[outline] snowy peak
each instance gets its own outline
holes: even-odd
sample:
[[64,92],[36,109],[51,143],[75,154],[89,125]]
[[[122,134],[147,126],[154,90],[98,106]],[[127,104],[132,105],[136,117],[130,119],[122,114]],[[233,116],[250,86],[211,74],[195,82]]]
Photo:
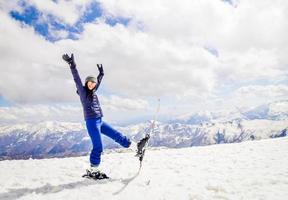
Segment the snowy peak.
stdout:
[[288,119],[288,101],[278,101],[276,102],[275,102],[259,106],[251,109],[242,113],[246,118],[251,120],[256,119],[264,119],[277,120],[281,120]]
[[237,107],[233,110],[227,111],[227,110],[215,112],[211,112],[205,111],[207,112],[190,113],[176,117],[176,119],[170,122],[174,123],[178,123],[176,122],[194,125],[197,124],[199,125],[205,123],[213,122],[217,122],[221,121],[221,122],[245,119],[246,120],[262,119],[275,120],[284,120],[288,119],[288,101],[279,101],[266,104],[251,108],[237,108]]
[[10,125],[6,125],[0,126],[0,136],[3,135],[8,134],[12,132],[32,132],[36,134],[37,135],[43,135],[51,133],[63,133],[71,131],[79,131],[84,129],[83,125],[79,123],[64,122],[50,121],[43,121],[45,122],[33,123],[26,123],[16,124],[12,126]]
[[[201,112],[182,116],[173,121],[167,122],[162,122],[150,120],[145,122],[124,127],[113,127],[122,133],[135,141],[139,141],[145,134],[150,133],[151,137],[149,145],[154,146],[162,146],[174,148],[179,148],[193,146],[199,146],[223,143],[232,143],[250,140],[255,140],[287,136],[288,122],[287,101],[282,101],[244,110],[236,109],[232,111],[226,111],[215,113],[207,112]],[[46,157],[79,155],[88,154],[92,146],[84,124],[80,123],[76,123],[51,121],[31,124],[28,123],[11,125],[4,125],[0,126],[0,159],[19,158],[27,158],[32,157],[39,158]],[[112,149],[120,146],[109,138],[102,136],[105,149]]]
[[191,113],[179,116],[174,120],[170,122],[180,123],[195,124],[199,124],[209,122],[214,118],[213,113],[206,111],[205,112]]
[[269,115],[271,119],[276,119],[281,120],[288,119],[288,100],[286,101],[279,101],[272,104],[269,104],[269,110],[268,115]]

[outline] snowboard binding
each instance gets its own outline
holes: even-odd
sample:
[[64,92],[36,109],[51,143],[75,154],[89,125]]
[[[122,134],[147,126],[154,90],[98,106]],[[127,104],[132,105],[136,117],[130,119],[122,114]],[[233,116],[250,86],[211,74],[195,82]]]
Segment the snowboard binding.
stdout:
[[96,180],[106,179],[110,179],[109,178],[106,174],[99,171],[95,172],[91,172],[91,171],[87,169],[86,171],[86,175],[85,173],[82,177]]

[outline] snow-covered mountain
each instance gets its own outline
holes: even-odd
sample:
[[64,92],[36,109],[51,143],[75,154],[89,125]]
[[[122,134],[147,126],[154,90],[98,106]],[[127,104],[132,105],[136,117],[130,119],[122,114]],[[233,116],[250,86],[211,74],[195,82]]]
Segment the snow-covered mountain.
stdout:
[[[151,139],[149,144],[152,146],[161,146],[177,148],[224,143],[230,143],[286,136],[288,127],[288,101],[281,101],[272,103],[247,110],[236,109],[235,111],[214,113],[204,112],[179,117],[173,121],[167,122],[157,122],[152,134],[152,121],[121,127],[115,127],[129,137],[136,142],[143,137],[146,133],[151,133]],[[42,158],[46,157],[84,155],[90,151],[91,147],[91,143],[83,123],[74,123],[49,121],[35,124],[30,124],[0,125],[0,159],[21,158]],[[121,147],[103,135],[104,144],[106,149]]]
[[277,120],[288,120],[288,101],[282,101],[278,101],[266,104],[251,108],[237,108],[236,106],[234,110],[227,110],[215,112],[203,111],[196,113],[192,113],[179,116],[175,119],[170,122],[177,122],[187,124],[198,124],[210,122],[220,121],[239,120],[243,119],[250,120],[258,119]]
[[17,199],[26,200],[49,200],[53,199],[86,200],[94,199],[101,200],[125,200],[129,199],[142,200],[152,199],[157,200],[203,200],[218,199],[241,200],[245,199],[278,200],[286,200],[288,195],[288,176],[287,165],[288,137],[281,138],[233,144],[214,145],[202,147],[174,149],[167,149],[159,148],[147,150],[140,173],[138,174],[139,162],[132,152],[103,154],[101,166],[102,171],[110,176],[111,180],[96,181],[82,178],[81,176],[89,165],[89,160],[87,156],[68,158],[39,159],[0,161],[0,200],[13,200]]
[[[12,158],[14,159],[33,158],[44,158],[57,156],[61,157],[81,155],[85,155],[91,150],[91,143],[84,124],[80,123],[61,122],[51,121],[44,121],[46,122],[34,123],[28,123],[13,125],[4,125],[0,126],[0,160]],[[104,135],[103,140],[107,148],[113,148],[118,147],[118,145],[109,141]]]
[[50,121],[46,122],[42,122],[37,124],[29,124],[29,123],[13,125],[14,126],[9,125],[1,126],[0,129],[0,154],[2,158],[26,158],[33,157],[37,158],[48,157],[56,154],[60,156],[62,154],[66,156],[75,154],[78,155],[83,152],[88,152],[90,146],[90,142],[87,137],[81,124],[61,122],[55,122]]
[[[288,101],[280,101],[245,110],[235,109],[234,111],[216,112],[215,113],[204,111],[206,112],[195,113],[181,116],[172,121],[165,123],[157,122],[151,137],[150,145],[154,146],[179,147],[198,146],[223,143],[231,143],[249,140],[254,140],[286,136],[288,127]],[[133,139],[138,140],[147,132],[152,132],[151,127],[151,122],[126,127],[123,131],[131,134]]]
[[244,117],[245,115],[247,119],[260,119],[279,120],[287,120],[288,118],[288,101],[279,101],[277,102],[276,102],[260,106],[257,107],[253,109],[247,111],[243,113]]

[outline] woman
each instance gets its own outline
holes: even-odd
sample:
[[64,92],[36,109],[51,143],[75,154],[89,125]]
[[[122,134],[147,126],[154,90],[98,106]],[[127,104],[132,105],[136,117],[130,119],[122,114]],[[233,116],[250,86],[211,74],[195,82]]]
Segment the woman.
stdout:
[[76,85],[78,96],[79,94],[82,105],[87,129],[92,142],[93,146],[90,156],[90,169],[87,169],[87,174],[91,175],[92,174],[103,175],[99,178],[104,178],[108,177],[103,173],[100,173],[99,167],[101,160],[101,155],[103,148],[101,137],[101,133],[102,133],[111,138],[124,147],[134,149],[137,151],[137,155],[141,154],[141,150],[143,145],[138,144],[138,149],[134,142],[114,129],[109,125],[102,120],[103,115],[96,92],[100,85],[102,79],[104,75],[102,64],[97,64],[99,74],[96,78],[92,76],[88,76],[85,80],[85,84],[84,87],[77,70],[73,55],[72,53],[70,58],[66,53],[62,57],[69,65]]

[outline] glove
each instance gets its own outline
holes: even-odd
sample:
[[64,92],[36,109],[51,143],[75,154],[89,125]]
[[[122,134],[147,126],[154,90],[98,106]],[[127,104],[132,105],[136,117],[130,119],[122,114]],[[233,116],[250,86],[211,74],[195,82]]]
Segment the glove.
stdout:
[[65,61],[71,66],[75,67],[76,65],[74,60],[74,56],[72,53],[70,58],[68,55],[69,54],[64,54],[62,57],[64,61]]
[[102,64],[97,64],[97,68],[98,68],[100,74],[104,74],[104,72]]

